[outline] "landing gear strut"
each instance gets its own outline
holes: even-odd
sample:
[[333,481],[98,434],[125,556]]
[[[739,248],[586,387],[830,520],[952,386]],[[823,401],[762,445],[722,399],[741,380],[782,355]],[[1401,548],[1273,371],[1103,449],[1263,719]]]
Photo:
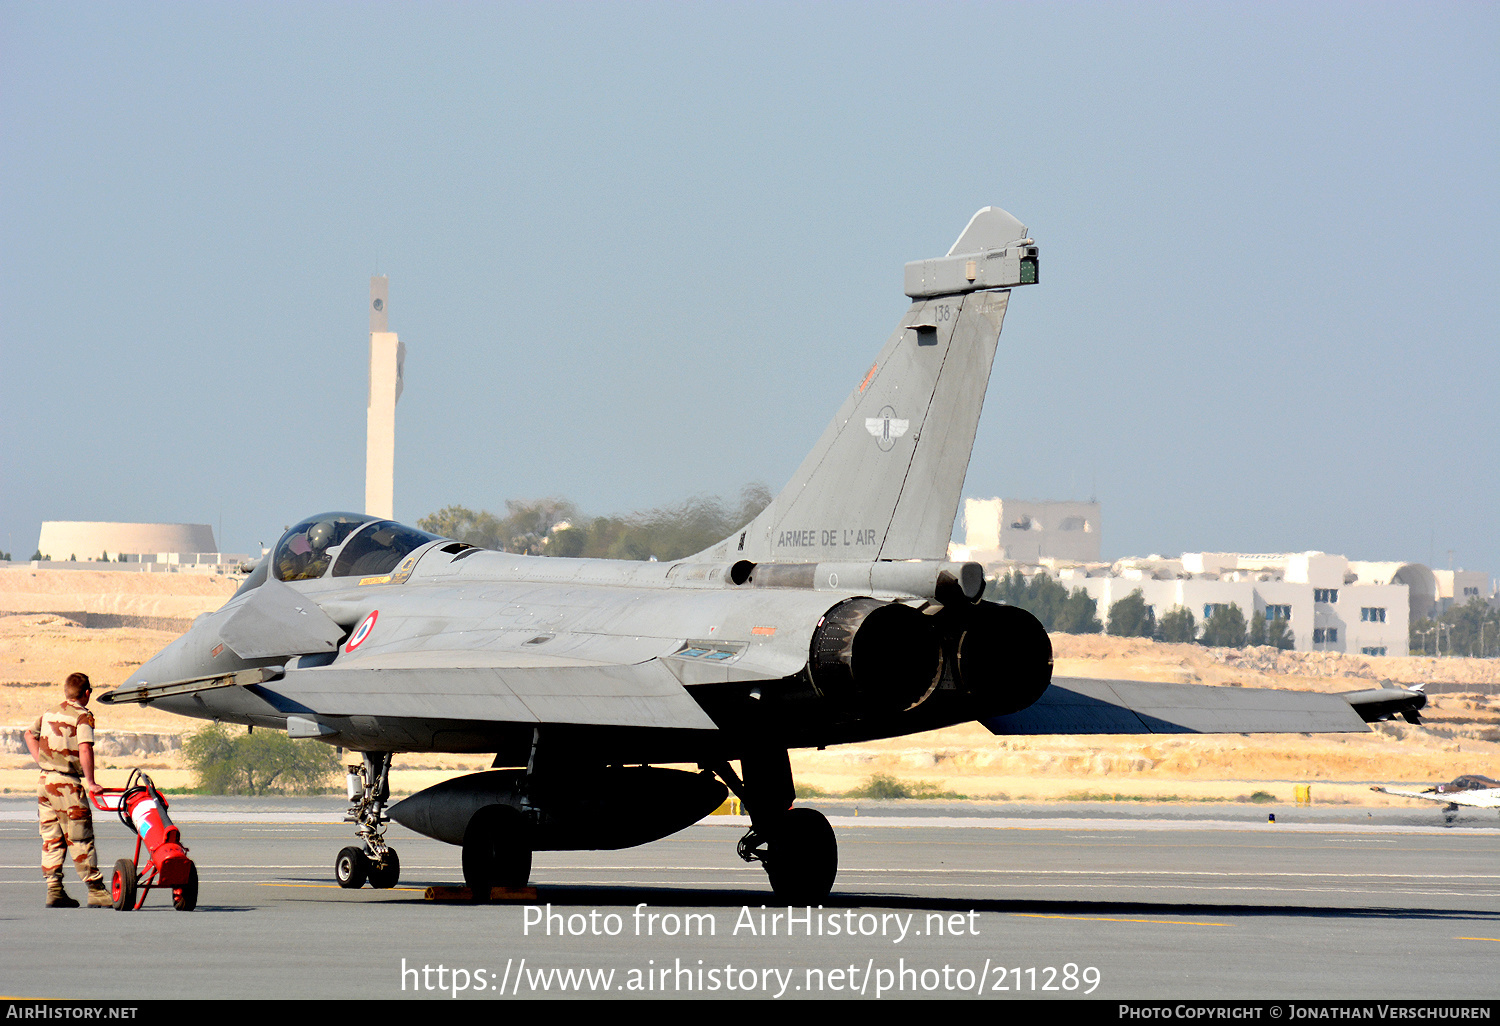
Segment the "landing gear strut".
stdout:
[[334,874],[340,888],[358,889],[367,881],[375,888],[393,888],[399,880],[400,864],[397,852],[385,843],[383,826],[391,821],[383,810],[389,797],[389,775],[392,753],[387,752],[363,753],[362,764],[349,767],[348,777],[350,805],[344,821],[356,823],[356,832],[363,841],[363,847],[348,846],[340,851],[335,861]]
[[742,802],[751,816],[752,826],[737,845],[737,854],[747,862],[759,861],[765,866],[774,894],[789,905],[816,905],[828,897],[838,872],[837,841],[831,826],[821,812],[806,808],[790,808],[795,796],[786,750],[770,750],[744,756],[740,762],[746,778],[742,783],[726,762],[715,768],[717,773]]

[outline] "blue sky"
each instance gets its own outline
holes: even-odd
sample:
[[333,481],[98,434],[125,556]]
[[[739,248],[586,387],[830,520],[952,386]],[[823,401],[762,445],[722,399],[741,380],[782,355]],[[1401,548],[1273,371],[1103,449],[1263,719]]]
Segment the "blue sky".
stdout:
[[25,559],[44,519],[209,522],[227,550],[249,551],[307,513],[362,505],[368,275],[391,276],[391,326],[408,346],[406,390],[398,409],[397,516],[411,521],[450,502],[499,509],[505,499],[563,495],[593,512],[622,512],[788,478],[903,311],[902,263],[943,253],[977,207],[1000,204],[1029,225],[1042,250],[1042,284],[1012,302],[965,494],[1102,500],[1105,555],[1321,549],[1357,558],[1417,560],[1500,573],[1500,354],[1496,336],[1500,165],[1500,8],[1492,4],[52,4],[0,2],[0,546]]

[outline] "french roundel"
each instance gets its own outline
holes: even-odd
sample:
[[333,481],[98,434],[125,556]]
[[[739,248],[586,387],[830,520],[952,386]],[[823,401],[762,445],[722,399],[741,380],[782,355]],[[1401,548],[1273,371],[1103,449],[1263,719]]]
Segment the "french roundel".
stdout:
[[370,634],[378,618],[378,610],[373,610],[363,621],[350,638],[345,648],[346,653],[354,651]]

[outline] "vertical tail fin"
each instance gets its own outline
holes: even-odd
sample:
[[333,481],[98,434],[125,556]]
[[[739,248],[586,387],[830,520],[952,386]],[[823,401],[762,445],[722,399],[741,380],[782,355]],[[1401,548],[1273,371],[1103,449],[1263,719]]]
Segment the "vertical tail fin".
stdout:
[[888,341],[783,491],[748,527],[699,555],[701,559],[800,562],[944,559],[1012,286],[1037,281],[1037,251],[1020,222],[998,207],[978,211],[946,257],[906,265],[906,293],[915,300]]

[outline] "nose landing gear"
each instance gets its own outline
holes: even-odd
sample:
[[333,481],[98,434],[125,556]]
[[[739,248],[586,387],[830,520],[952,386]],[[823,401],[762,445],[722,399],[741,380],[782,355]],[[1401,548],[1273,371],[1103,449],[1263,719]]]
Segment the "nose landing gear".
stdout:
[[360,765],[349,766],[348,791],[351,804],[344,821],[356,823],[356,832],[364,842],[363,847],[348,846],[339,852],[334,865],[335,880],[342,889],[359,889],[367,880],[374,888],[392,888],[399,881],[400,861],[396,851],[384,842],[384,825],[391,821],[383,810],[389,797],[389,774],[392,752],[366,752]]

